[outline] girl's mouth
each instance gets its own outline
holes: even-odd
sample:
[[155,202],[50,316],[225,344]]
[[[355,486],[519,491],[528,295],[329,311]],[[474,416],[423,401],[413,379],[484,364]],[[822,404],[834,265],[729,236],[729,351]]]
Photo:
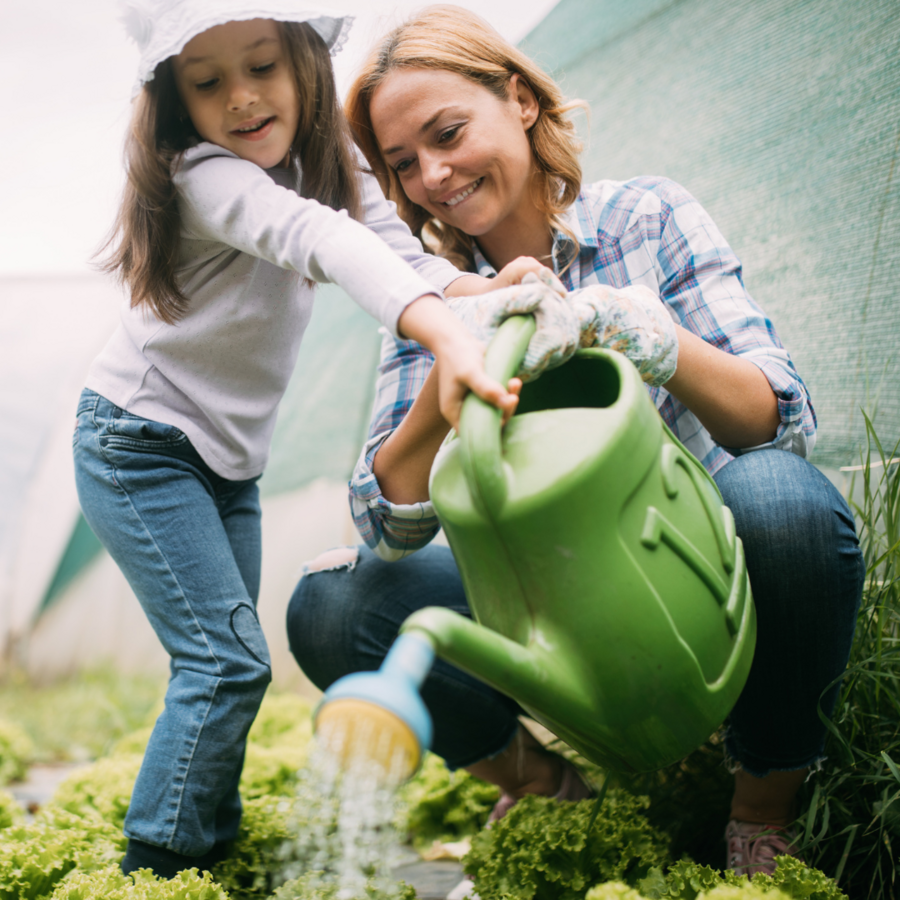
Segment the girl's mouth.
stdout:
[[483,181],[484,175],[474,181],[467,187],[450,199],[444,202],[444,205],[450,207],[454,207],[462,202],[472,195],[473,192],[478,189]]
[[231,134],[241,139],[253,141],[260,140],[268,136],[275,118],[273,115],[255,120],[231,131]]

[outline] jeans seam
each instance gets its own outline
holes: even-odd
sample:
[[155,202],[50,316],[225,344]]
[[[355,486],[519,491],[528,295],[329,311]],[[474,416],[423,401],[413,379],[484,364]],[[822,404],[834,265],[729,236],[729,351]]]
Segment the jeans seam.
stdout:
[[175,811],[171,830],[166,845],[168,849],[175,850],[171,845],[172,840],[177,833],[184,796],[185,787],[189,779],[188,777],[199,740],[206,723],[220,685],[223,679],[221,675],[216,678],[214,690],[206,705],[206,710],[202,721],[196,730],[191,745],[190,754],[184,765],[184,771],[180,776],[176,775],[174,786],[176,790]]

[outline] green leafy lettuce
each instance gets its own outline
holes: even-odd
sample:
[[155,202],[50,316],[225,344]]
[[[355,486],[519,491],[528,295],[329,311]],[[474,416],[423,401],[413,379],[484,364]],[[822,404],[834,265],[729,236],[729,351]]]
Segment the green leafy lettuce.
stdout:
[[24,813],[19,803],[14,796],[6,791],[0,790],[0,830],[7,828],[22,821],[24,817]]
[[182,872],[171,880],[161,879],[148,870],[140,870],[132,876],[124,876],[117,865],[90,873],[75,871],[58,884],[49,900],[229,900],[228,895],[221,887],[213,882],[208,872],[200,876],[195,868]]
[[420,850],[431,845],[434,841],[449,842],[473,835],[481,830],[499,796],[499,789],[476,778],[461,770],[450,772],[439,757],[429,754],[419,772],[401,790],[399,799],[400,807],[398,826],[401,831],[412,835],[413,846]]
[[13,722],[0,719],[0,785],[6,784],[13,780],[24,778],[27,771],[27,766],[34,753],[34,748],[31,740],[23,729]]
[[500,820],[473,837],[471,850],[464,860],[465,870],[474,877],[476,891],[482,900],[582,900],[588,888],[600,882],[620,881],[634,887],[655,867],[660,868],[670,861],[665,837],[648,822],[643,813],[647,800],[612,788],[587,832],[597,801],[559,802],[547,797],[525,796]]
[[33,822],[25,825],[14,825],[4,830],[0,842],[0,900],[37,900],[48,895],[59,881],[75,868],[86,874],[118,863],[124,853],[125,839],[120,830],[95,816],[81,817],[57,808],[48,808],[39,814]]

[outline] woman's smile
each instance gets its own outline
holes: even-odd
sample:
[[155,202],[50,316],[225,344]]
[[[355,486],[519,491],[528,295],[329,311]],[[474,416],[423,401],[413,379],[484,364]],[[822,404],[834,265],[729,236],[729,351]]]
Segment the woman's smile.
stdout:
[[469,198],[480,186],[483,180],[483,177],[477,179],[449,199],[440,202],[449,207],[455,207]]

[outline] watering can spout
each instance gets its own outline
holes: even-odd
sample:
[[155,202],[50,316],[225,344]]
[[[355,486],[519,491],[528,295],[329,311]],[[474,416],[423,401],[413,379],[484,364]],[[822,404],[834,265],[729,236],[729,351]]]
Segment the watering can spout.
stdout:
[[338,757],[345,769],[364,766],[373,771],[380,780],[390,784],[399,784],[411,777],[419,767],[424,753],[430,746],[432,734],[431,718],[418,692],[434,661],[434,645],[423,635],[402,635],[395,643],[378,671],[351,674],[337,681],[326,692],[315,713],[314,724],[317,742]]
[[533,649],[445,608],[431,607],[417,611],[405,621],[401,629],[401,636],[420,636],[429,642],[437,655],[505,694],[512,696],[527,710],[568,709],[575,718],[585,709],[583,692],[564,664],[552,665]]

